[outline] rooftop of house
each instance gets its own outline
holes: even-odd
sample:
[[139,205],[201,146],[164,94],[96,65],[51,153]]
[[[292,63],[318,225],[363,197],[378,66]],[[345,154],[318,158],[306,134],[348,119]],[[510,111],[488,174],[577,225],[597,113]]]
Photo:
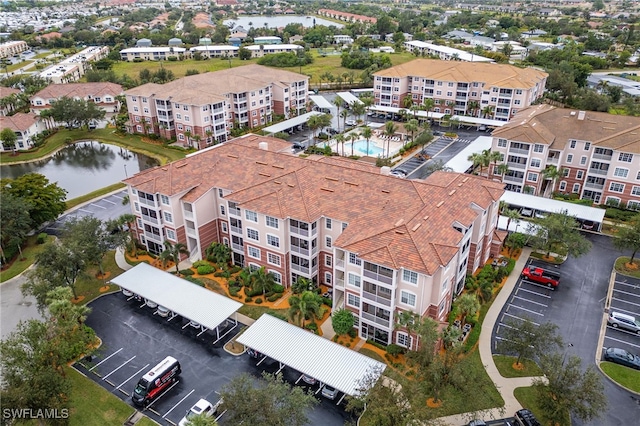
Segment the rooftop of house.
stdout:
[[304,159],[290,154],[290,144],[282,140],[254,135],[249,135],[199,152],[181,160],[141,172],[124,181],[140,191],[168,195],[180,195],[183,201],[194,202],[215,188],[231,191],[225,198],[238,204],[241,208],[257,211],[270,216],[284,219],[289,217],[310,223],[326,216],[349,224],[336,241],[336,245],[358,254],[360,258],[375,263],[432,274],[442,265],[446,265],[456,254],[463,235],[452,227],[457,222],[468,228],[478,215],[473,206],[486,209],[502,196],[504,185],[479,177],[454,173],[435,172],[425,181],[406,180],[381,174],[378,168],[347,160],[315,156]]
[[22,132],[26,130],[34,124],[38,119],[37,115],[33,113],[17,113],[12,116],[0,116],[0,128],[9,128],[13,130],[13,131]]
[[640,154],[640,117],[620,115],[612,115],[604,112],[580,111],[573,109],[554,107],[546,104],[542,104],[525,109],[520,112],[506,125],[494,131],[492,135],[499,138],[529,143],[538,143],[550,145],[550,149],[563,150],[570,139],[588,141],[594,145],[630,153]]
[[83,99],[89,96],[97,96],[112,95],[114,97],[123,93],[122,85],[108,82],[92,82],[90,83],[78,83],[56,84],[52,84],[33,95],[32,98],[51,99],[58,99],[64,97],[73,98],[77,97]]

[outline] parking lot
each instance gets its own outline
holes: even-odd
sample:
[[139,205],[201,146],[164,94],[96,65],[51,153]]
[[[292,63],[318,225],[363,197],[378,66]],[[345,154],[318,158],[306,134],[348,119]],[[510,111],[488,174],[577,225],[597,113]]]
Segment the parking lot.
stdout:
[[[177,424],[191,406],[202,397],[214,404],[219,400],[218,392],[238,374],[247,373],[257,378],[264,371],[274,372],[279,369],[278,362],[267,359],[257,367],[257,360],[246,355],[234,356],[224,350],[223,346],[236,332],[231,333],[214,345],[215,335],[210,331],[197,336],[201,332],[190,326],[188,321],[180,317],[169,321],[154,314],[155,310],[143,305],[141,301],[129,299],[120,292],[104,296],[90,303],[92,310],[86,324],[93,328],[102,340],[102,346],[90,361],[86,359],[74,364],[75,368],[100,385],[132,406],[131,394],[139,379],[166,356],[173,356],[181,363],[182,371],[179,380],[168,392],[150,405],[145,414],[161,424]],[[350,417],[340,406],[318,395],[320,403],[309,413],[310,425],[342,425]],[[293,385],[300,377],[300,373],[285,367],[282,371],[284,379]],[[224,414],[219,422],[224,425]],[[243,326],[239,323],[238,330]]]
[[[635,278],[616,274],[611,300],[610,311],[616,312],[633,316],[637,318],[640,317],[640,280]],[[604,343],[604,347],[615,347],[624,349],[632,353],[640,354],[640,335],[632,332],[607,326],[605,332]]]

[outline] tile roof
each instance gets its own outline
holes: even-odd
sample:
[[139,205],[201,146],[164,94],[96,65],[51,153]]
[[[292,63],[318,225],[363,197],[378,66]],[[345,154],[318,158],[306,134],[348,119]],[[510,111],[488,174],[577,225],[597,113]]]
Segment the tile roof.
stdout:
[[546,104],[542,104],[522,110],[507,124],[491,133],[495,137],[524,142],[548,144],[551,149],[563,150],[570,139],[589,141],[595,145],[631,153],[640,154],[640,117],[613,115],[602,112],[586,111],[564,108],[557,108]]
[[0,129],[9,128],[15,131],[23,132],[33,125],[38,119],[37,115],[33,113],[17,113],[12,116],[0,116]]
[[108,82],[92,82],[90,83],[78,83],[56,84],[52,84],[33,95],[32,98],[53,99],[58,99],[63,97],[74,98],[72,97],[85,98],[89,95],[94,96],[98,96],[111,95],[115,96],[123,93],[122,85]]
[[397,77],[416,76],[445,81],[476,82],[483,82],[487,86],[493,86],[509,88],[530,88],[549,75],[545,72],[530,68],[519,68],[511,65],[501,64],[458,61],[449,61],[430,59],[417,59],[412,61],[376,72],[374,76]]
[[18,89],[16,89],[8,87],[0,86],[0,99],[7,97],[13,94],[17,94],[22,92]]
[[[289,143],[273,138],[249,135],[198,153],[170,164],[143,171],[124,181],[141,191],[168,195],[185,194],[184,201],[194,201],[215,187],[232,191],[226,198],[244,208],[281,218],[292,218],[309,222],[315,221],[324,216],[349,223],[335,244],[358,254],[362,259],[433,274],[440,265],[448,263],[457,252],[462,235],[452,227],[456,220],[467,227],[478,216],[471,206],[476,205],[485,209],[503,194],[503,184],[468,175],[441,172],[432,174],[426,181],[413,181],[382,175],[378,168],[342,159],[330,159],[323,157],[305,159],[290,155]],[[260,141],[268,142],[268,150],[257,148]]]

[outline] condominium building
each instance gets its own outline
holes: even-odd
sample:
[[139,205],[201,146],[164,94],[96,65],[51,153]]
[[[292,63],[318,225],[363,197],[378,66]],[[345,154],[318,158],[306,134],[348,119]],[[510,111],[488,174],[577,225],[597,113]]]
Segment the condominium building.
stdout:
[[133,47],[120,50],[121,61],[136,61],[134,60],[143,61],[148,60],[152,61],[167,60],[170,58],[180,59],[184,57],[187,52],[187,49],[182,47],[164,46],[140,46],[136,47]]
[[[506,189],[518,192],[528,192],[538,195],[550,196],[553,191],[570,194],[577,194],[579,198],[592,200],[596,204],[623,204],[633,209],[640,209],[640,118],[589,111],[579,111],[542,104],[522,111],[509,123],[493,132],[492,150],[501,152],[509,170],[502,177],[491,164],[489,173],[506,184]],[[543,171],[553,164],[560,172],[560,176],[554,179],[544,176]]]
[[33,139],[37,134],[45,130],[44,124],[40,121],[39,117],[32,113],[17,113],[12,116],[0,116],[0,129],[8,128],[14,131],[17,137],[14,145],[10,147],[0,143],[0,151],[28,150],[34,146]]
[[437,113],[479,116],[496,120],[507,121],[520,110],[527,107],[543,95],[548,74],[532,68],[520,68],[510,65],[486,63],[476,63],[427,59],[418,59],[374,73],[374,97],[376,105],[398,107],[404,107],[403,99],[409,95],[415,104],[422,104],[425,99],[434,99],[435,105],[432,111]]
[[9,42],[0,43],[0,59],[2,59],[17,55],[29,49],[28,44],[24,41],[7,41]]
[[83,77],[87,70],[91,68],[91,63],[103,59],[107,57],[109,53],[109,48],[105,46],[91,46],[86,48],[82,51],[46,68],[39,73],[40,77],[55,84],[71,83],[77,81]]
[[233,126],[257,127],[271,122],[274,113],[287,117],[306,112],[308,97],[308,76],[258,65],[249,65],[235,68],[185,77],[165,84],[150,83],[125,91],[130,121],[126,125],[130,133],[156,134],[167,139],[175,138],[186,146],[193,146],[200,149],[212,144],[226,141]]
[[118,111],[120,107],[120,103],[117,97],[123,94],[122,86],[118,84],[107,82],[94,82],[88,83],[52,84],[30,97],[31,111],[39,115],[42,111],[50,108],[52,103],[64,97],[75,99],[81,99],[93,102],[107,113],[114,113]]
[[355,314],[360,335],[383,344],[395,343],[410,347],[411,340],[405,331],[395,329],[395,315],[406,309],[444,322],[453,299],[463,288],[466,274],[484,265],[491,255],[497,255],[504,235],[496,229],[500,196],[504,193],[503,184],[480,177],[455,173],[436,172],[425,181],[409,181],[390,176],[388,167],[381,169],[342,158],[318,156],[302,158],[290,154],[290,143],[274,138],[249,135],[194,153],[181,160],[141,172],[126,180],[133,213],[137,218],[134,231],[151,253],[162,252],[164,240],[187,245],[192,261],[200,259],[210,243],[217,242],[230,246],[234,264],[256,268],[263,267],[274,276],[276,281],[288,287],[300,277],[333,287],[334,308],[346,307]]
[[441,60],[451,61],[480,62],[494,62],[493,59],[462,50],[447,46],[444,46],[417,40],[407,41],[403,44],[408,51],[417,54],[437,57]]

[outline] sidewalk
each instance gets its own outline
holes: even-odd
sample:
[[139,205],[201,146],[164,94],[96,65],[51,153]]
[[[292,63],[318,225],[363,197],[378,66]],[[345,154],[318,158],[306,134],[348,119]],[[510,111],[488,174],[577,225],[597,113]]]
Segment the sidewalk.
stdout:
[[502,308],[507,302],[531,253],[531,248],[525,247],[516,263],[514,270],[510,275],[487,313],[483,322],[479,342],[480,357],[487,373],[500,393],[505,403],[503,407],[496,408],[491,410],[474,413],[466,413],[440,418],[447,425],[464,425],[471,419],[477,418],[494,419],[511,416],[518,410],[523,408],[514,396],[514,390],[519,387],[526,387],[531,386],[534,377],[512,378],[506,378],[501,376],[494,362],[491,351],[492,333]]

